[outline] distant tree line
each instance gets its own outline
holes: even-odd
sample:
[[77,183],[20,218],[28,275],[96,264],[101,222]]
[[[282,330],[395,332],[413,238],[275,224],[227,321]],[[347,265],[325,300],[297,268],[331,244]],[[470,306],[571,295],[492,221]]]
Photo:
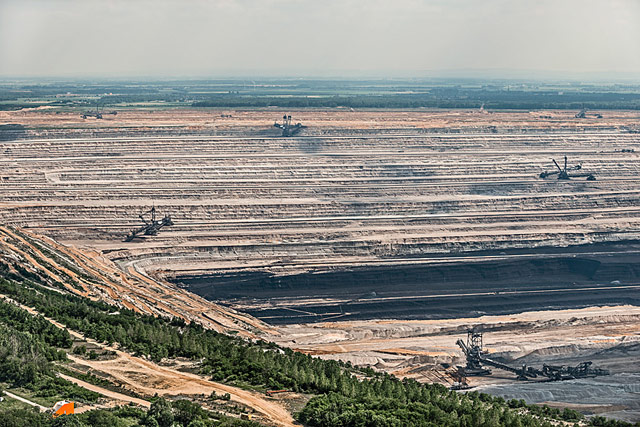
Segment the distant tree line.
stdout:
[[[10,110],[45,105],[84,108],[95,105],[96,99],[102,104],[116,107],[136,103],[163,102],[182,102],[197,108],[264,108],[268,107],[295,108],[403,108],[407,109],[428,108],[478,108],[483,105],[488,109],[618,109],[640,109],[640,85],[617,85],[551,84],[539,83],[515,84],[505,81],[499,82],[441,81],[437,82],[387,81],[272,81],[256,85],[254,81],[231,80],[208,81],[142,82],[82,82],[0,85],[0,110]],[[68,92],[74,96],[63,96]]]
[[267,96],[234,96],[222,95],[191,103],[193,107],[264,108],[272,106],[287,108],[334,108],[338,107],[391,109],[404,108],[414,109],[419,108],[459,108],[474,109],[483,106],[487,109],[567,109],[578,110],[582,108],[595,109],[640,109],[640,94],[632,93],[612,93],[606,92],[594,93],[576,92],[565,94],[553,92],[466,90],[444,90],[433,89],[427,93],[413,94],[396,94],[310,97],[302,96],[279,97]]

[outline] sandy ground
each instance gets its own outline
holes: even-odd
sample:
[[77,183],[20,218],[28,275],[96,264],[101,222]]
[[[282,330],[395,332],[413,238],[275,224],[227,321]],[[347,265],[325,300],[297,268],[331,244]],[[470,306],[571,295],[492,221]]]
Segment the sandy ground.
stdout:
[[592,307],[583,309],[529,312],[503,316],[487,316],[441,320],[418,320],[412,321],[390,320],[378,320],[325,323],[281,326],[282,336],[290,340],[281,342],[305,352],[328,358],[339,358],[361,364],[360,356],[370,359],[368,363],[387,370],[402,369],[407,361],[412,362],[416,356],[422,356],[422,364],[456,363],[462,361],[463,355],[455,343],[457,339],[466,338],[466,330],[479,326],[487,330],[485,344],[492,353],[504,353],[515,359],[546,349],[552,349],[555,354],[574,352],[576,348],[587,349],[598,349],[611,347],[617,344],[640,341],[640,308],[634,306]]
[[[406,129],[433,129],[462,128],[466,130],[482,129],[487,130],[489,126],[495,126],[496,130],[509,129],[528,126],[554,130],[562,129],[575,130],[629,126],[633,129],[638,111],[602,111],[603,119],[590,118],[575,120],[575,111],[496,111],[425,109],[409,111],[395,110],[357,110],[339,109],[309,109],[286,112],[308,127],[305,133],[320,134],[336,128],[353,129],[377,129],[391,131]],[[19,123],[44,133],[61,130],[68,134],[83,128],[95,130],[151,128],[167,128],[172,131],[244,131],[247,127],[268,129],[272,135],[277,135],[279,131],[271,127],[274,121],[281,119],[283,109],[277,109],[197,109],[187,108],[165,109],[120,109],[117,116],[107,116],[104,120],[82,119],[79,114],[48,108],[36,108],[17,111],[0,111],[0,120],[9,123]],[[231,117],[221,117],[230,113]]]

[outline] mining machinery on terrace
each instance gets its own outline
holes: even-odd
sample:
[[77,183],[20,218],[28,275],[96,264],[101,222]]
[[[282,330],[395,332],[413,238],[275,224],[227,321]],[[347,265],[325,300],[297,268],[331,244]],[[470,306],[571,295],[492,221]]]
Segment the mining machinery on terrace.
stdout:
[[582,167],[580,164],[570,167],[567,166],[567,156],[564,156],[564,166],[562,169],[557,162],[553,158],[552,160],[558,171],[545,171],[539,174],[539,178],[546,178],[553,175],[558,175],[556,179],[563,180],[568,180],[572,178],[586,177],[588,181],[595,181],[596,177],[590,173],[573,173],[573,171],[578,171],[582,169]]
[[487,375],[491,374],[491,370],[482,366],[481,361],[487,353],[483,348],[483,338],[481,333],[477,333],[473,331],[468,331],[467,341],[465,342],[459,339],[456,343],[467,357],[466,362],[466,366],[461,370],[467,375],[475,375],[473,376]]
[[282,136],[287,137],[292,136],[299,132],[304,126],[300,123],[292,124],[292,119],[291,115],[286,115],[286,113],[283,117],[283,123],[279,123],[276,121],[273,126],[282,130]]
[[105,112],[104,109],[104,105],[101,109],[99,105],[100,104],[96,104],[96,110],[94,111],[85,111],[81,116],[81,118],[85,119],[88,117],[94,117],[97,119],[103,119],[104,114],[105,115],[117,115],[117,111],[113,111]]
[[[589,111],[585,108],[584,107],[581,111],[575,114],[575,118],[587,118],[587,111]],[[600,119],[604,117],[602,115],[598,113],[594,113],[594,117]]]
[[[125,238],[126,243],[132,240],[140,235],[155,235],[159,232],[162,227],[175,225],[174,224],[170,216],[171,215],[166,215],[160,220],[156,220],[156,210],[154,205],[150,210],[138,215],[144,224],[144,225],[136,229],[131,230],[130,234]],[[149,214],[151,215],[150,220],[148,220],[144,217]]]
[[514,373],[518,380],[528,380],[540,377],[545,381],[555,381],[609,375],[609,371],[603,369],[591,367],[592,362],[588,361],[580,363],[576,366],[559,366],[543,364],[542,369],[527,366],[523,364],[521,367],[514,367],[499,362],[487,357],[488,352],[483,347],[483,340],[482,333],[475,330],[469,330],[467,334],[467,338],[466,342],[460,339],[456,343],[462,350],[466,357],[466,365],[463,367],[458,367],[461,373],[467,376],[491,375],[491,369],[486,366],[489,366]]

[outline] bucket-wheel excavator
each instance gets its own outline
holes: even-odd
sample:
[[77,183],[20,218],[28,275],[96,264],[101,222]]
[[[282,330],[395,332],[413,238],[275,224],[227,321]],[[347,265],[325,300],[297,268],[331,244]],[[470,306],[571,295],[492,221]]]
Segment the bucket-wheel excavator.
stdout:
[[579,164],[574,166],[568,167],[567,164],[567,156],[564,156],[564,166],[562,169],[555,159],[552,160],[558,171],[545,171],[540,173],[539,177],[543,179],[553,175],[558,175],[556,179],[563,180],[568,180],[572,178],[586,177],[588,181],[595,181],[596,177],[590,173],[574,173],[571,171],[578,171],[582,169],[582,166]]
[[[136,229],[131,230],[130,234],[124,240],[128,242],[131,241],[140,235],[156,235],[162,227],[174,225],[170,215],[166,215],[160,220],[156,220],[156,210],[154,205],[150,210],[139,214],[139,218],[143,221],[144,225]],[[149,220],[145,219],[145,215],[151,215]]]

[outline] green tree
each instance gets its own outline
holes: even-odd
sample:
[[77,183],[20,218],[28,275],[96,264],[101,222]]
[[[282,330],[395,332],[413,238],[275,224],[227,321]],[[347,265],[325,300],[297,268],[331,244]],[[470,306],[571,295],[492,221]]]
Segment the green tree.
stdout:
[[171,427],[174,421],[174,417],[172,411],[171,404],[163,398],[160,398],[151,405],[150,409],[147,414],[148,418],[152,418],[156,420],[159,427]]
[[185,399],[174,401],[171,405],[173,409],[174,417],[174,421],[184,427],[186,427],[193,421],[199,419],[207,419],[208,417],[207,413],[197,404]]
[[53,427],[89,427],[89,425],[82,422],[77,416],[73,415],[62,415],[52,420],[50,425]]
[[93,427],[119,427],[124,425],[122,420],[119,419],[114,413],[110,411],[100,410],[91,411],[87,417],[87,423]]
[[5,427],[31,427],[35,426],[48,427],[51,425],[51,418],[48,414],[40,413],[34,408],[32,409],[13,409],[5,410],[0,412],[0,426]]
[[86,345],[79,345],[73,349],[73,353],[78,355],[82,355],[86,354],[87,350]]

